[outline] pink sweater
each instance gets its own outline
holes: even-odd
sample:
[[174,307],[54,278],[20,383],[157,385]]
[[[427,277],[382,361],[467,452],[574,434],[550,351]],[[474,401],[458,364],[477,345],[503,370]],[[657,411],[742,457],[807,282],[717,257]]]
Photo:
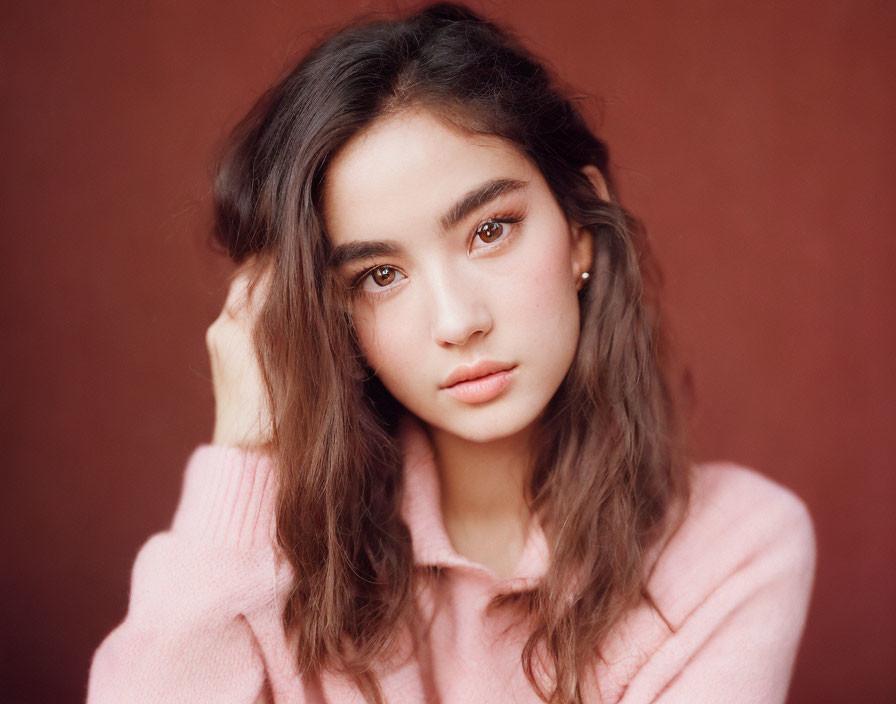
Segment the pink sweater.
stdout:
[[[92,659],[87,703],[195,702],[360,703],[364,698],[347,682],[328,673],[316,679],[298,674],[280,619],[292,568],[277,559],[273,536],[276,481],[270,457],[229,447],[202,445],[189,458],[181,498],[170,530],[152,536],[140,550],[133,569],[129,608],[125,620],[105,638]],[[590,701],[612,703],[769,703],[785,701],[793,663],[804,625],[815,569],[815,543],[812,523],[804,505],[793,493],[753,471],[726,462],[696,466],[692,505],[685,522],[660,551],[648,586],[660,609],[677,630],[673,635],[653,610],[643,607],[630,612],[605,645],[605,659],[595,663]],[[415,562],[444,567],[438,586],[427,596],[423,611],[433,623],[418,653],[392,670],[380,672],[380,681],[388,703],[453,702],[463,703],[540,702],[523,673],[519,658],[526,634],[519,628],[501,639],[502,615],[485,616],[483,609],[496,588],[520,588],[545,572],[549,555],[544,536],[534,521],[514,576],[501,581],[488,569],[461,556],[452,547],[441,521],[438,478],[427,438],[417,425],[404,430],[406,497],[402,510],[412,535]]]

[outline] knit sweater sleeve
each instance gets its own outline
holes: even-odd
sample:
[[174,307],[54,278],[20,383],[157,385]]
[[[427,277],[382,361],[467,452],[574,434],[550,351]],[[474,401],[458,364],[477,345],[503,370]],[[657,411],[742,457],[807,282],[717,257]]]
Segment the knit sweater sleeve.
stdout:
[[621,703],[694,704],[725,702],[729,704],[780,704],[786,700],[795,657],[802,635],[814,577],[816,550],[814,528],[805,504],[792,492],[754,471],[725,462],[703,466],[696,477],[692,507],[687,518],[662,551],[648,587],[675,631],[668,631],[625,688]]
[[270,612],[276,601],[277,568],[273,549],[275,478],[271,457],[233,447],[201,445],[193,453],[187,463],[180,500],[169,530],[151,536],[139,551],[132,571],[129,604],[125,619],[102,642],[92,658],[88,684],[87,704],[159,702],[266,702],[268,687],[264,653],[256,637],[256,623],[271,623]]

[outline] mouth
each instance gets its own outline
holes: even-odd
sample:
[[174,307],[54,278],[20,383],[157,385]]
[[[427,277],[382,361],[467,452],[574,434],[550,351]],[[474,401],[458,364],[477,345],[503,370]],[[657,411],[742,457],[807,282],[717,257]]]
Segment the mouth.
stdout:
[[517,365],[508,363],[488,361],[482,361],[469,365],[464,365],[454,370],[446,380],[442,387],[449,395],[462,402],[472,404],[483,403],[494,399],[504,391],[516,375]]

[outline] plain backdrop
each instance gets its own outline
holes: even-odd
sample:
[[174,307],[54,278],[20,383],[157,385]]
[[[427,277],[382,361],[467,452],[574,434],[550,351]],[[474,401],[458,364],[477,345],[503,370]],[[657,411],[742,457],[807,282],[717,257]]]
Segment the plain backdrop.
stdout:
[[[819,549],[817,581],[790,697],[792,702],[896,702],[896,555],[894,458],[896,205],[896,3],[870,0],[591,2],[517,0],[473,3],[473,7],[512,27],[572,85],[610,146],[624,204],[645,220],[666,278],[666,310],[682,353],[693,369],[698,403],[693,430],[701,459],[733,459],[757,469],[803,496],[815,520]],[[141,543],[171,520],[188,453],[211,436],[213,403],[203,334],[221,306],[229,265],[207,249],[211,160],[228,129],[310,44],[360,12],[391,10],[405,4],[265,1],[4,2],[0,31],[2,183],[2,387],[4,473],[2,504],[3,701],[33,703],[83,700],[91,653],[125,614],[131,566]]]

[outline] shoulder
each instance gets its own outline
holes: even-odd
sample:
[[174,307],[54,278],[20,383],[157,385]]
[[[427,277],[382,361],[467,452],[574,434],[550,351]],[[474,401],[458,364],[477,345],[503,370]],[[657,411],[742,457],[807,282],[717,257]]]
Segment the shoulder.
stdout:
[[816,557],[816,541],[813,523],[805,502],[792,491],[757,471],[731,462],[711,462],[692,466],[692,488],[689,504],[683,518],[656,547],[658,554],[649,582],[651,593],[670,610],[671,620],[680,622],[712,593],[726,583],[737,582],[742,590],[755,593],[771,582],[787,585],[791,592],[807,595],[813,579]]
[[688,515],[685,520],[698,529],[702,526],[724,527],[744,538],[751,536],[756,540],[786,533],[794,542],[801,537],[803,548],[808,547],[807,542],[813,535],[812,521],[805,502],[792,491],[756,470],[730,462],[711,462],[692,466],[692,494]]
[[653,604],[642,603],[628,614],[607,649],[608,670],[602,672],[608,701],[621,701],[682,702],[784,702],[794,660],[805,623],[815,568],[815,535],[807,506],[794,492],[754,470],[729,462],[715,462],[692,466],[692,489],[689,503],[647,555],[647,588]]

